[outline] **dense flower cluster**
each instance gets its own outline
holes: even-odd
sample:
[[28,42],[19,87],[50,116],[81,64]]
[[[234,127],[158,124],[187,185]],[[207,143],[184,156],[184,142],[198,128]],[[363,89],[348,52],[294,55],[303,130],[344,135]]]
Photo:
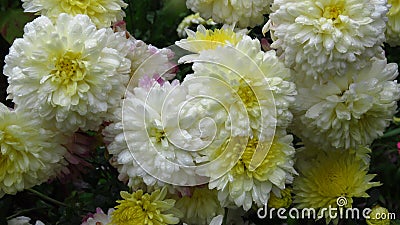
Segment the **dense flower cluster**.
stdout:
[[[374,0],[186,0],[186,7],[197,13],[184,18],[177,30],[182,39],[176,41],[174,46],[159,48],[138,39],[126,29],[124,8],[128,5],[122,0],[22,0],[26,12],[33,12],[40,16],[24,26],[24,37],[15,39],[5,60],[4,74],[8,79],[7,95],[16,106],[12,110],[0,103],[0,198],[7,194],[11,195],[47,181],[61,180],[62,184],[79,179],[89,170],[113,169],[127,192],[119,189],[121,197],[106,213],[99,206],[94,214],[82,215],[82,225],[188,224],[193,225],[249,224],[246,217],[253,215],[255,207],[282,208],[315,208],[319,215],[336,224],[339,218],[330,216],[323,208],[332,207],[351,208],[356,198],[368,198],[368,190],[381,185],[369,171],[372,142],[383,135],[397,110],[397,103],[400,99],[400,86],[397,82],[398,65],[385,57],[383,41],[393,46],[399,44],[399,5],[397,1]],[[104,164],[111,164],[107,169],[94,164],[89,159],[97,149],[105,151]],[[7,224],[31,224],[28,217],[7,218]],[[388,224],[388,220],[371,218],[367,224]],[[388,211],[376,205],[371,215]],[[145,18],[152,21],[165,11]],[[347,203],[339,206],[338,198]],[[198,24],[196,31],[189,29]],[[209,30],[203,25],[212,25]],[[54,200],[54,204],[65,204]]]

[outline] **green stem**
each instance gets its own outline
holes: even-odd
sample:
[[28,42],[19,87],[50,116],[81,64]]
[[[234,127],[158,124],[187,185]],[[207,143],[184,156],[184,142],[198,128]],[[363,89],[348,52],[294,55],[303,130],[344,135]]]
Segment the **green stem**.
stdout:
[[396,128],[396,129],[391,130],[387,132],[382,136],[380,137],[382,138],[386,138],[394,136],[400,134],[400,128]]
[[7,217],[6,219],[7,221],[12,219],[22,214],[23,214],[27,213],[31,211],[40,210],[46,209],[49,207],[40,207],[38,208],[32,208],[28,209],[20,210],[14,214],[12,215]]
[[33,189],[27,189],[27,190],[41,198],[57,205],[67,207],[69,206],[64,203],[49,197]]
[[225,207],[225,211],[222,225],[226,225],[227,224],[228,210],[230,209],[226,208]]

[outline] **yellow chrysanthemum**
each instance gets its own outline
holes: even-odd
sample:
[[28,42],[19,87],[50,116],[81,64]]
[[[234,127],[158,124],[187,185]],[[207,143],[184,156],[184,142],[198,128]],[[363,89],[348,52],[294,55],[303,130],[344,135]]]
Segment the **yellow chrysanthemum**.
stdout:
[[397,0],[388,0],[388,3],[392,6],[387,14],[388,19],[386,29],[386,34],[385,32],[386,38],[386,42],[390,44],[392,46],[396,46],[400,45],[400,2]]
[[230,44],[234,46],[239,43],[240,40],[242,40],[246,30],[243,30],[236,32],[233,31],[233,27],[225,26],[220,29],[213,29],[215,30],[206,29],[203,25],[199,25],[196,32],[186,29],[188,37],[187,39],[183,39],[175,43],[178,45],[178,46],[189,51],[197,53],[204,50],[208,50],[215,49],[219,46],[224,46]]
[[378,205],[377,205],[373,207],[371,212],[369,215],[369,219],[365,220],[368,225],[390,225],[389,211],[385,208]]
[[311,208],[318,209],[331,207],[335,209],[338,205],[337,200],[339,197],[342,201],[340,206],[351,207],[353,201],[353,197],[370,197],[366,192],[371,187],[379,186],[380,182],[370,182],[376,175],[367,174],[369,165],[367,152],[371,151],[364,147],[356,150],[346,150],[328,151],[318,150],[311,148],[302,150],[298,155],[296,166],[300,176],[294,178],[293,187],[293,191],[295,195],[294,202],[298,208]]
[[125,16],[123,9],[127,7],[127,4],[122,0],[22,0],[25,12],[35,13],[49,17],[55,21],[60,13],[66,13],[73,16],[80,14],[84,14],[89,16],[91,20],[95,23],[98,28],[110,27],[112,23],[123,19]]
[[61,169],[64,162],[63,156],[67,150],[62,145],[63,140],[61,136],[49,129],[43,129],[44,125],[41,120],[27,112],[18,110],[14,111],[9,110],[7,107],[0,103],[0,198],[5,194],[13,194],[24,189],[32,187],[46,181],[57,174]]
[[139,190],[131,194],[122,190],[121,196],[124,200],[118,200],[119,205],[115,207],[116,209],[111,216],[111,223],[114,225],[139,225],[137,224],[146,225],[157,225],[178,224],[180,215],[181,217],[181,212],[174,207],[175,200],[171,199],[165,199],[167,193],[167,189],[163,188],[162,190],[156,190],[150,194],[148,193],[143,193],[143,190]]
[[218,200],[216,190],[211,190],[206,187],[195,187],[190,190],[191,193],[177,200],[176,207],[184,213],[182,220],[184,222],[191,225],[197,225],[209,224],[215,216],[224,214],[224,210],[221,206]]

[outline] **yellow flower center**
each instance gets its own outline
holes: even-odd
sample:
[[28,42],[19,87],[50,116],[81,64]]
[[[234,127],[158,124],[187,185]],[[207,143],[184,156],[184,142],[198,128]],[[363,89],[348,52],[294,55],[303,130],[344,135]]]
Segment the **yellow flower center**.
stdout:
[[69,84],[70,82],[74,82],[78,81],[83,80],[86,74],[85,66],[84,64],[80,59],[81,55],[80,53],[76,53],[70,52],[68,50],[68,52],[58,59],[55,65],[55,70],[54,70],[50,73],[53,74],[52,81],[57,81],[62,84]]
[[239,160],[244,163],[245,168],[249,168],[253,156],[258,144],[258,139],[256,138],[251,138],[247,144],[246,149],[242,155],[241,159]]
[[89,6],[91,3],[92,2],[96,3],[98,1],[94,0],[61,0],[60,3],[61,7],[65,12],[75,14],[85,13],[85,11]]
[[[337,156],[344,153],[334,152],[320,159],[318,159],[322,161],[318,164],[318,167],[312,169],[313,178],[318,186],[318,191],[319,195],[333,198],[332,199],[332,204],[335,204],[335,200],[339,197],[345,197],[349,200],[349,204],[351,204],[351,198],[358,195],[358,189],[359,185],[364,185],[364,178],[366,175],[367,171],[362,170],[360,167],[360,160],[355,158],[355,156],[351,155],[345,155]],[[347,156],[346,160],[342,159]]]
[[[281,163],[285,161],[286,153],[285,155],[284,150],[285,146],[281,144],[274,142],[270,147],[265,157],[259,165],[255,170],[251,171],[249,169],[251,165],[252,161],[254,161],[253,157],[255,153],[257,148],[258,147],[263,148],[263,146],[267,146],[269,145],[262,145],[259,141],[257,138],[251,138],[248,143],[245,150],[242,155],[240,159],[234,167],[233,169],[234,173],[239,174],[246,173],[248,176],[253,177],[261,181],[267,180],[269,176],[272,172],[276,168],[278,163]],[[258,149],[257,151],[262,150],[267,150],[265,149]],[[258,146],[261,144],[262,146]]]
[[149,136],[154,139],[156,143],[161,143],[166,137],[165,131],[161,129],[159,129],[155,127],[151,127],[150,129]]
[[247,109],[255,107],[259,107],[258,99],[257,98],[254,92],[250,86],[243,80],[241,80],[238,88],[237,93],[243,102],[245,106]]
[[[18,179],[21,177],[16,177],[14,173],[21,173],[27,170],[29,165],[28,163],[34,163],[31,157],[32,152],[26,151],[27,147],[22,140],[24,138],[32,140],[33,137],[26,135],[26,133],[30,133],[35,134],[33,128],[25,127],[21,127],[16,125],[6,124],[1,124],[4,126],[0,126],[0,181],[6,178],[10,181],[14,182],[13,178],[14,179]],[[6,121],[12,119],[8,116],[2,118]],[[32,145],[29,150],[33,152]]]
[[323,11],[323,17],[330,19],[334,21],[344,12],[344,5],[343,1],[339,1],[337,4],[329,6],[326,6],[324,10]]

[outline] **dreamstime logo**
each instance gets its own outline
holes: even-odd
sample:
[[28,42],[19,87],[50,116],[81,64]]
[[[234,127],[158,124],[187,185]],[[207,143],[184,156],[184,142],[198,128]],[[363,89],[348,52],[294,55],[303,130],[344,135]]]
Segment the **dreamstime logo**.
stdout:
[[336,203],[338,207],[345,207],[348,203],[348,201],[346,197],[341,196],[337,198]]
[[[344,219],[359,219],[363,218],[365,219],[369,219],[372,217],[370,215],[373,210],[369,208],[365,208],[361,210],[357,208],[345,208],[348,204],[347,197],[341,196],[336,199],[337,206],[333,207],[330,204],[328,208],[322,208],[318,210],[314,208],[301,208],[303,209],[292,208],[288,209],[284,208],[269,208],[268,210],[266,204],[265,206],[257,210],[257,214],[260,219],[264,219],[268,217],[271,219],[276,216],[280,219],[285,219],[289,218],[294,219],[321,219],[327,217],[333,219],[337,218]],[[397,217],[395,213],[375,213],[375,219],[388,219],[393,220]]]
[[[182,186],[194,186],[204,184],[219,178],[235,166],[244,152],[249,141],[253,138],[257,138],[255,151],[248,167],[250,171],[254,170],[260,165],[267,155],[274,138],[277,120],[274,96],[264,74],[257,64],[246,54],[233,47],[226,47],[219,53],[221,57],[210,58],[191,55],[176,45],[168,47],[175,53],[175,58],[180,60],[184,63],[193,63],[195,74],[187,77],[182,84],[174,82],[155,82],[148,88],[138,88],[138,77],[145,75],[153,76],[153,74],[140,74],[144,68],[149,68],[163,57],[157,52],[146,60],[136,71],[127,88],[122,108],[122,121],[125,139],[131,154],[135,160],[146,173],[157,179],[166,183]],[[265,88],[253,87],[258,83],[263,83]],[[173,67],[169,67],[163,71],[166,75]],[[267,110],[261,108],[264,103],[268,105]],[[202,43],[211,41],[196,41]],[[228,59],[222,55],[229,55]]]

